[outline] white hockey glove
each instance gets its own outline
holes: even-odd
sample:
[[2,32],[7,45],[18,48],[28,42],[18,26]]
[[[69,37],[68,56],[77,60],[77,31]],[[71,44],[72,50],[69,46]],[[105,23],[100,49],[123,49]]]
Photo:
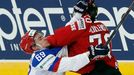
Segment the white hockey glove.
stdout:
[[88,49],[89,49],[90,53],[89,58],[91,60],[95,58],[102,57],[106,56],[108,53],[110,49],[109,50],[108,46],[103,46],[105,45],[101,44],[96,46],[95,47],[91,45]]

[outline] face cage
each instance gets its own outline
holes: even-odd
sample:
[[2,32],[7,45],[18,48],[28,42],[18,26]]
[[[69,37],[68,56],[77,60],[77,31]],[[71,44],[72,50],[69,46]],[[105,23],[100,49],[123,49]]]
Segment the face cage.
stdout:
[[[30,48],[33,50],[32,47],[37,46],[35,40],[36,40],[35,36],[31,36],[33,37],[33,41],[34,41]],[[39,31],[36,31],[35,35],[38,34],[43,37],[44,35],[44,33]]]

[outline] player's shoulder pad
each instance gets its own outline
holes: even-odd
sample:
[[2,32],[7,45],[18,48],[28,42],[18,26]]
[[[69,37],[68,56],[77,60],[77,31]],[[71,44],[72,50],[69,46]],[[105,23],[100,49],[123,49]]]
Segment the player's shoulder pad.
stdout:
[[56,56],[59,51],[62,50],[62,47],[57,47],[49,49],[52,51],[51,53]]
[[36,67],[44,58],[50,54],[52,54],[50,50],[46,48],[44,49],[42,49],[37,51],[32,54],[31,63],[33,67]]
[[39,65],[43,60],[50,60],[53,56],[57,56],[55,55],[62,49],[59,47],[55,48],[49,49],[48,48],[42,49],[38,51],[37,51],[33,54],[32,55],[31,61],[33,61],[31,63],[33,67],[35,67]]

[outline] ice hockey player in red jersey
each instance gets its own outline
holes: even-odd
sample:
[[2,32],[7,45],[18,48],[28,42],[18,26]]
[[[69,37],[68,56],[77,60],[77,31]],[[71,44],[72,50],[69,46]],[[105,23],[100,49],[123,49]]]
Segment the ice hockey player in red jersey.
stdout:
[[[100,22],[96,22],[95,20],[97,13],[97,7],[94,2],[93,0],[89,0],[92,1],[89,3],[85,1],[87,0],[79,0],[79,1],[74,8],[74,14],[75,16],[67,23],[65,27],[62,27],[56,30],[55,31],[54,35],[51,35],[46,38],[48,42],[49,42],[52,47],[63,46],[67,45],[68,47],[68,53],[69,57],[76,56],[74,55],[80,54],[85,52],[89,49],[97,49],[96,46],[101,45],[102,49],[104,47],[103,45],[105,44],[109,36],[109,31],[106,26],[102,23]],[[83,68],[76,72],[85,75],[121,75],[120,71],[119,71],[116,58],[113,56],[112,52],[112,48],[111,44],[109,45],[110,49],[109,54],[107,56],[98,58],[97,57],[96,61],[92,61],[87,65]],[[82,18],[79,17],[82,16]]]
[[[100,22],[96,22],[95,19],[95,18],[97,14],[97,8],[93,0],[79,0],[77,4],[74,7],[74,15],[71,19],[66,25],[65,27],[62,27],[56,30],[55,29],[54,35],[50,35],[46,37],[44,37],[43,41],[38,41],[38,45],[40,46],[40,44],[43,48],[50,47],[62,47],[67,45],[68,47],[68,55],[69,57],[73,57],[73,56],[81,54],[85,52],[90,51],[90,53],[89,57],[91,57],[90,62],[89,64],[88,64],[84,67],[77,71],[77,73],[79,73],[83,75],[121,75],[121,74],[118,68],[116,59],[113,55],[112,52],[112,48],[111,44],[108,46],[110,49],[109,53],[105,56],[100,56],[93,60],[92,59],[94,56],[94,51],[99,51],[100,54],[105,54],[105,51],[100,51],[106,49],[104,46],[105,43],[109,36],[109,31],[105,26],[105,25]],[[89,3],[87,2],[90,1]],[[81,62],[83,62],[82,60]]]

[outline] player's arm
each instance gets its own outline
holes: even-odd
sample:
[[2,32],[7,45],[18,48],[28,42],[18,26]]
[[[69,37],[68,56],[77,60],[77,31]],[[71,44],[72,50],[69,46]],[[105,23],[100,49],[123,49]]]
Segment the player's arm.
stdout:
[[47,37],[47,39],[51,46],[63,46],[67,45],[72,42],[76,40],[74,39],[77,39],[79,36],[80,38],[80,36],[84,31],[85,33],[85,29],[86,29],[84,25],[79,25],[78,27],[78,25],[75,21],[75,24],[70,25],[63,27],[60,28],[55,31],[54,35],[51,35]]
[[50,54],[46,56],[43,60],[36,65],[34,64],[38,63],[36,61],[32,61],[32,66],[36,68],[50,71],[57,72],[73,71],[77,71],[86,65],[90,62],[89,59],[88,55],[89,57],[89,52],[85,52],[87,53],[80,54],[73,57],[64,57],[60,58],[55,56],[55,55]]
[[[55,72],[60,72],[73,71],[77,71],[87,65],[90,61],[88,55],[89,57],[89,52],[85,52],[87,53],[80,54],[72,57],[64,57],[59,60],[55,65],[54,70],[51,70]],[[81,61],[82,61],[82,62],[81,63]],[[58,64],[58,62],[59,62],[59,63]]]
[[54,35],[51,35],[47,37],[47,39],[51,45],[52,46],[63,46],[67,45],[76,39],[84,32],[85,32],[86,28],[85,19],[80,17],[82,16],[82,13],[84,13],[87,7],[86,2],[84,0],[80,0],[74,7],[75,14],[74,15],[71,19],[66,25],[65,27],[62,27],[56,30],[55,29]]
[[73,71],[77,71],[88,64],[90,61],[91,60],[95,60],[93,59],[97,57],[95,56],[99,57],[97,56],[102,56],[102,55],[104,56],[108,54],[109,49],[107,48],[105,48],[101,45],[99,45],[99,46],[91,48],[92,49],[88,49],[90,50],[84,53],[80,54],[79,54],[75,56],[71,57],[60,57],[56,56],[61,49],[62,48],[53,48],[57,50],[52,50],[46,49],[45,51],[41,51],[36,53],[32,55],[31,63],[31,67],[32,66],[36,68],[45,70],[49,71],[58,72]]
[[104,44],[99,44],[101,45],[97,45],[96,47],[91,46],[90,48],[89,46],[89,52],[87,52],[71,57],[65,57],[61,58],[60,62],[59,67],[55,67],[57,68],[57,72],[62,72],[71,70],[72,71],[77,71],[88,64],[89,62],[90,64],[90,60],[96,60],[101,57],[102,57],[102,58],[107,56],[109,51],[109,48],[108,47],[103,45]]
[[73,42],[78,38],[86,31],[87,31],[88,28],[89,30],[90,25],[88,24],[87,23],[86,19],[88,18],[84,19],[86,18],[82,18],[72,24],[68,25],[64,27],[58,28],[60,29],[55,30],[54,34],[47,37],[47,39],[50,44],[50,45],[55,47],[56,46],[63,46],[68,45]]

